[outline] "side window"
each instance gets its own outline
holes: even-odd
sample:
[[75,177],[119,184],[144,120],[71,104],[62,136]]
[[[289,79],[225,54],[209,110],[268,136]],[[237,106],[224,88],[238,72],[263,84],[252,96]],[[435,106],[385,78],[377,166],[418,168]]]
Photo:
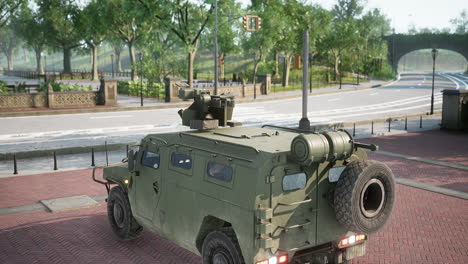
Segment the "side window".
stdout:
[[305,173],[296,173],[298,174],[287,175],[283,177],[282,185],[284,191],[290,191],[297,190],[301,189],[305,187],[307,183],[307,177]]
[[160,155],[156,153],[145,151],[142,156],[141,163],[143,166],[152,168],[157,169],[159,168],[160,162]]
[[229,182],[232,180],[233,170],[232,166],[224,165],[225,164],[210,161],[209,163],[208,161],[207,172],[208,176],[216,179],[224,181]]
[[192,160],[191,156],[182,153],[174,152],[171,155],[171,164],[176,167],[178,167],[189,170],[190,169],[192,168]]

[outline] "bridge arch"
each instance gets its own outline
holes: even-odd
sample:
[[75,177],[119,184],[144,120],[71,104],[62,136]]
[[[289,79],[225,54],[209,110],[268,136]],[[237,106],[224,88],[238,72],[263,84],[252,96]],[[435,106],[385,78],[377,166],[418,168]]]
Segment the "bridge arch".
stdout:
[[425,33],[423,34],[410,35],[400,34],[395,34],[384,37],[387,42],[388,51],[388,60],[391,64],[394,71],[397,72],[399,60],[405,55],[413,51],[424,49],[444,49],[454,51],[460,54],[468,61],[468,34],[451,34],[445,33],[435,34]]

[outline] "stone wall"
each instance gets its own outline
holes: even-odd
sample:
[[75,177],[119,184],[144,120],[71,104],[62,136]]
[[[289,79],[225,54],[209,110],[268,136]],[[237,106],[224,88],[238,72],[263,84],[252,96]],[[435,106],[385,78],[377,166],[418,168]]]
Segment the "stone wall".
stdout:
[[[254,97],[254,85],[242,83],[241,85],[229,86],[220,86],[218,89],[218,94],[230,94],[236,97]],[[181,81],[181,79],[173,78],[165,78],[166,102],[176,102],[183,101],[178,97],[179,89],[185,85]],[[271,74],[264,74],[262,75],[258,75],[258,82],[256,85],[256,95],[269,94],[271,91]],[[211,94],[214,94],[214,87],[208,88],[203,88],[211,91]]]
[[47,93],[31,93],[33,94],[26,93],[0,94],[0,109],[29,108],[56,108],[79,107],[92,107],[98,104],[105,105],[117,105],[117,82],[114,80],[101,80],[101,87],[99,91],[79,92],[54,92],[50,85]]
[[36,94],[4,94],[0,95],[0,109],[15,108],[26,108],[43,107],[47,107],[47,93],[38,93]]

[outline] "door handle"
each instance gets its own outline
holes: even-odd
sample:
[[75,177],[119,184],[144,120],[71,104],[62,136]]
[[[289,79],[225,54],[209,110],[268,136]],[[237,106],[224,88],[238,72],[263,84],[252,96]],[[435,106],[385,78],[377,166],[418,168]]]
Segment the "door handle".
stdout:
[[159,192],[159,185],[158,181],[155,181],[153,184],[153,188],[157,195]]

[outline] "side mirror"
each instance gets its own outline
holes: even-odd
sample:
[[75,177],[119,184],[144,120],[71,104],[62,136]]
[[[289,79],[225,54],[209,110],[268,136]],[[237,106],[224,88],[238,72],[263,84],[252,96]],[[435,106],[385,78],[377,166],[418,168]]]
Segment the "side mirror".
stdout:
[[135,154],[133,150],[130,150],[128,154],[128,167],[129,171],[133,172],[134,171],[135,161]]

